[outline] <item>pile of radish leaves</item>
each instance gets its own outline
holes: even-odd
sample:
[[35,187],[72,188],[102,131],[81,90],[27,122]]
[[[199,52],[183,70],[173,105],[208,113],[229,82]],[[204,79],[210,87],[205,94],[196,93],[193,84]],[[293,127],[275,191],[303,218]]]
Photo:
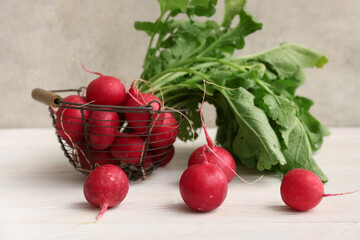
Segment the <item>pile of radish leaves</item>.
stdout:
[[[199,109],[204,90],[204,80],[206,84],[206,101],[216,107],[216,123],[218,127],[216,138],[216,143],[227,149],[237,161],[250,168],[256,168],[261,171],[270,170],[284,174],[293,168],[305,168],[317,174],[324,183],[328,179],[314,160],[313,153],[321,147],[324,136],[329,135],[329,130],[308,112],[313,104],[312,100],[295,94],[297,88],[305,82],[304,68],[321,67],[327,63],[327,58],[319,51],[297,44],[287,43],[261,53],[244,56],[233,56],[236,51],[244,48],[246,36],[262,28],[262,24],[246,10],[246,0],[225,0],[225,5],[223,19],[221,24],[209,19],[216,11],[217,0],[158,0],[161,14],[155,22],[135,22],[135,28],[149,35],[150,40],[143,67],[141,78],[149,83],[139,83],[139,89],[144,92],[154,92],[161,99],[165,100],[165,105],[177,109],[188,109],[187,116],[195,129],[201,129]],[[193,138],[189,122],[183,121],[178,137],[185,141]],[[184,15],[180,20],[178,15]]]

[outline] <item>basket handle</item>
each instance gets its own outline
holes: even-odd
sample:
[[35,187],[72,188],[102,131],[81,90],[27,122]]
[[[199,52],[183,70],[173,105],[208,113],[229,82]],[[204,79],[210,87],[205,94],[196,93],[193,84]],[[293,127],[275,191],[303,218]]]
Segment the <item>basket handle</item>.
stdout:
[[35,88],[34,90],[33,88],[31,95],[34,100],[35,100],[51,107],[56,107],[54,108],[60,107],[62,103],[61,104],[62,99],[59,95],[53,92],[43,89],[39,88]]

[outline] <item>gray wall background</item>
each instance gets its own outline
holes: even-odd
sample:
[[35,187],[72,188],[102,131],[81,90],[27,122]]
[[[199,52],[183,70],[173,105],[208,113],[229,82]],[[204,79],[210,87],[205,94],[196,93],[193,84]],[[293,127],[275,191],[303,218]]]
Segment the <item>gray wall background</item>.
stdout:
[[[86,59],[88,69],[115,76],[128,83],[140,75],[142,63],[149,39],[145,34],[134,30],[133,23],[137,20],[154,20],[159,14],[157,0],[106,0],[102,1],[90,0],[37,0],[33,1],[9,0],[0,0],[0,128],[15,127],[51,127],[46,106],[33,101],[30,96],[31,90],[36,87],[51,89],[76,88],[85,84],[94,79],[94,75],[84,72],[79,62],[73,58]],[[314,100],[313,114],[328,126],[360,126],[360,103],[359,99],[360,77],[360,29],[359,18],[360,2],[355,0],[316,0],[298,0],[294,1],[284,0],[248,0],[248,8],[263,24],[263,30],[248,37],[245,49],[237,54],[249,54],[275,47],[282,42],[297,42],[325,52],[330,62],[322,69],[313,69],[307,70],[308,81],[297,92]],[[215,111],[211,106],[206,106],[204,113],[208,126],[214,126]],[[219,0],[219,9],[215,19],[221,20],[223,1]]]

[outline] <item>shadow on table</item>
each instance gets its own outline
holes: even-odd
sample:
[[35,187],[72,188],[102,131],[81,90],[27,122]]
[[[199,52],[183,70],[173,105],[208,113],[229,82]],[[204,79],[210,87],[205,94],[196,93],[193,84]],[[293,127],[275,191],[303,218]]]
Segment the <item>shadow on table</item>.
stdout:
[[[249,183],[256,182],[253,184],[260,183],[261,183],[262,179],[266,178],[277,179],[280,181],[280,176],[277,174],[273,172],[267,171],[261,172],[256,169],[249,169],[242,165],[238,165],[237,168],[237,174],[243,179]],[[187,168],[187,164],[181,164],[185,166],[181,166],[180,164],[176,164],[176,165],[169,167],[169,170],[180,170],[180,173],[178,172],[175,173],[180,175],[176,181],[168,181],[167,183],[175,186],[178,187],[179,181],[182,174]],[[234,176],[233,180],[228,184],[244,184],[244,182],[236,176]],[[166,169],[163,170],[166,171]]]
[[80,202],[75,202],[71,204],[71,208],[78,209],[88,210],[90,211],[99,212],[100,209],[94,206],[89,203],[84,199],[84,201]]
[[75,170],[65,159],[63,163],[59,163],[59,161],[55,164],[50,164],[41,168],[42,169],[37,169],[31,172],[27,172],[27,175],[24,180],[29,181],[38,182],[41,186],[45,182],[53,187],[57,187],[58,186],[63,188],[72,187],[76,185],[82,186],[87,176]]
[[196,211],[187,206],[183,201],[182,203],[178,203],[170,204],[166,206],[165,207],[165,208],[173,211],[177,213],[187,214],[191,214],[193,215],[195,213],[205,214],[210,213],[215,211],[217,210],[206,212],[202,212]]
[[267,207],[267,208],[275,212],[280,213],[292,214],[301,213],[300,211],[296,211],[292,209],[285,205],[270,205],[268,206]]

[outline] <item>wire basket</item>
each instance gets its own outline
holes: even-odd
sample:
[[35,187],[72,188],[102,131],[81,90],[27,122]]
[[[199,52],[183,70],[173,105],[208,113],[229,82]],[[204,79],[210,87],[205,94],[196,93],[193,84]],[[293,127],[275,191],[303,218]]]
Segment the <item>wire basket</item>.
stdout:
[[[47,104],[52,122],[56,135],[64,154],[74,168],[78,171],[87,175],[98,166],[105,164],[113,164],[118,166],[124,170],[130,180],[134,180],[143,179],[157,168],[167,163],[172,157],[174,153],[174,148],[173,143],[175,142],[179,128],[183,119],[183,113],[186,110],[161,110],[161,103],[155,100],[144,106],[132,107],[74,103],[65,101],[57,94],[62,92],[75,93],[79,96],[83,92],[84,88],[72,89],[49,91],[41,89],[34,89],[32,95],[35,100]],[[108,120],[90,118],[96,114],[105,113],[112,116],[119,116]],[[130,113],[143,114],[142,120],[126,120],[125,116]],[[66,116],[66,111],[75,111],[78,116]],[[152,106],[154,103],[159,105],[158,111],[154,111]],[[101,143],[97,143],[92,139],[101,139],[101,142],[107,142],[107,144]],[[163,123],[163,121],[171,116],[170,123]],[[142,130],[138,131],[136,129],[140,125]],[[68,131],[64,126],[71,126]],[[162,131],[155,131],[161,127]],[[57,112],[53,109],[58,107]]]

